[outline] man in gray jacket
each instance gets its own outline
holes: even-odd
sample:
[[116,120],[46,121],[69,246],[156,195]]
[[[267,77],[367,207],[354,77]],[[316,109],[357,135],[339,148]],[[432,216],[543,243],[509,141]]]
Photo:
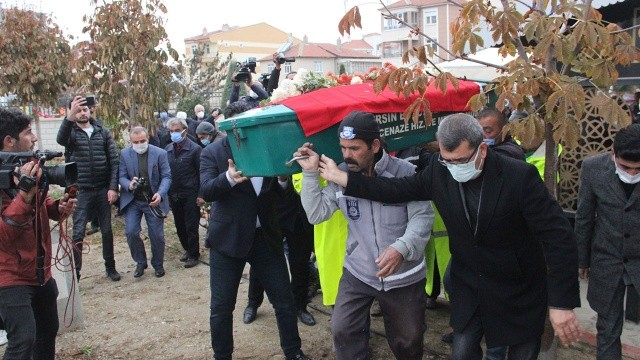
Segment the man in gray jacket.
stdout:
[[633,124],[617,132],[612,151],[585,159],[582,164],[576,216],[576,232],[578,241],[579,271],[580,277],[589,281],[587,299],[592,309],[597,312],[597,359],[621,359],[621,336],[624,319],[624,299],[625,291],[639,292],[640,286],[640,188],[640,124]]
[[[319,156],[312,149],[312,144],[305,143],[293,156],[308,155],[308,158],[297,160],[303,169],[301,200],[310,222],[315,225],[326,220],[338,209],[342,210],[348,220],[348,234],[344,268],[332,317],[332,333],[337,359],[368,359],[369,313],[373,300],[377,299],[382,310],[388,342],[397,359],[423,359],[423,336],[426,329],[424,314],[426,306],[425,281],[426,267],[424,252],[434,220],[434,213],[430,203],[425,201],[390,204],[343,196],[343,189],[332,183],[322,189],[319,188],[318,172]],[[384,151],[379,126],[372,114],[355,111],[345,117],[339,127],[340,144],[344,159],[340,167],[355,172],[360,172],[366,176],[403,177],[415,173],[415,166],[408,162],[391,156]]]

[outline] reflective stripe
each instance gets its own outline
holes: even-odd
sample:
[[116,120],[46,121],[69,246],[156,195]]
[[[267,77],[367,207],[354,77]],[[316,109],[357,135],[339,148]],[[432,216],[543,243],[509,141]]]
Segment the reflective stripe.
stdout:
[[448,232],[446,231],[432,231],[431,236],[437,238],[442,237],[446,237],[448,236]]
[[420,271],[425,271],[426,267],[426,262],[423,256],[421,263],[419,264],[405,272],[389,276],[383,279],[387,282],[405,278],[416,273]]

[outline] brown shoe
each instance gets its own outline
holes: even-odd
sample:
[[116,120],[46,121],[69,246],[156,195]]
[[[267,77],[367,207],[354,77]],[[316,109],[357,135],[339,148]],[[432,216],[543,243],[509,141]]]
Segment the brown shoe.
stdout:
[[188,258],[185,262],[184,264],[184,268],[190,268],[194,267],[199,264],[199,260],[197,259],[192,258]]

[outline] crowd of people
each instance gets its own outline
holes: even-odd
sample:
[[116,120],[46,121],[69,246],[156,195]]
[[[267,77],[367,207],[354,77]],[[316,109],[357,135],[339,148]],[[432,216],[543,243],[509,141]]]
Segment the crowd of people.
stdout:
[[[204,246],[209,248],[211,304],[210,312],[211,343],[215,359],[233,358],[233,317],[241,276],[247,263],[251,265],[249,291],[242,322],[252,324],[266,292],[275,313],[281,347],[286,359],[305,360],[297,321],[312,327],[316,321],[309,309],[312,253],[318,259],[324,304],[332,306],[331,328],[336,359],[368,359],[372,304],[378,303],[390,349],[397,359],[423,359],[426,309],[437,307],[439,295],[450,300],[452,332],[443,334],[443,341],[452,342],[452,359],[537,359],[546,322],[550,322],[561,343],[567,346],[579,341],[580,327],[573,309],[580,306],[579,277],[589,280],[588,304],[597,312],[597,359],[620,359],[624,293],[640,287],[640,189],[640,123],[618,130],[611,151],[583,161],[575,231],[555,199],[549,194],[535,166],[528,164],[527,153],[505,129],[509,117],[494,109],[484,109],[474,117],[467,114],[450,114],[439,125],[436,141],[397,152],[388,152],[373,114],[354,110],[341,121],[337,135],[344,158],[339,160],[315,153],[313,144],[303,143],[293,154],[303,171],[291,176],[245,177],[235,164],[228,137],[217,126],[220,119],[232,117],[259,105],[277,86],[281,68],[274,53],[275,66],[267,87],[251,79],[235,81],[226,111],[215,107],[207,118],[203,105],[196,104],[192,118],[182,111],[171,117],[164,108],[158,115],[158,128],[152,133],[141,125],[129,128],[130,145],[119,151],[109,130],[100,123],[82,95],[72,99],[56,140],[65,147],[67,160],[77,163],[77,198],[66,194],[56,202],[48,196],[39,161],[25,161],[9,175],[15,186],[0,190],[2,203],[0,223],[0,321],[9,338],[4,358],[54,359],[58,319],[56,303],[57,287],[50,270],[52,258],[49,219],[60,220],[73,214],[73,255],[76,280],[81,281],[83,244],[87,224],[94,219],[101,235],[105,273],[112,281],[122,280],[114,259],[111,206],[117,206],[124,218],[126,238],[135,267],[134,278],[141,278],[150,264],[156,277],[164,277],[164,222],[170,211],[183,252],[180,260],[188,269],[199,265],[201,255],[199,229],[200,207],[210,203],[209,224]],[[31,129],[31,118],[16,110],[0,109],[0,153],[33,151],[37,139]],[[141,236],[143,215],[146,221],[151,253],[149,260]],[[243,85],[249,95],[239,96]],[[484,338],[486,355],[480,345]]]

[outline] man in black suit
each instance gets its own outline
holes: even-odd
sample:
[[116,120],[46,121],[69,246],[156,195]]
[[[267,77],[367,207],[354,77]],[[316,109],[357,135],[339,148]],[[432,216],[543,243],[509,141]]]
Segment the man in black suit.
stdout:
[[283,251],[282,238],[276,214],[276,204],[281,201],[287,187],[287,178],[263,177],[246,178],[237,170],[233,161],[228,138],[226,137],[211,144],[202,150],[200,167],[201,193],[205,201],[212,202],[207,242],[210,247],[210,265],[211,309],[210,321],[212,346],[215,359],[231,359],[233,350],[233,312],[237,297],[237,291],[246,262],[250,263],[274,307],[279,331],[281,346],[287,359],[308,360],[301,350],[301,342],[298,331],[295,305],[289,281],[289,276]]
[[547,311],[555,331],[566,347],[579,339],[579,326],[572,308],[580,306],[579,288],[576,270],[578,263],[575,236],[559,205],[550,195],[533,166],[521,161],[497,155],[483,141],[483,129],[471,115],[454,113],[441,122],[437,136],[441,153],[433,154],[428,166],[417,175],[401,178],[365,177],[357,173],[340,171],[334,161],[325,156],[321,158],[320,173],[327,180],[346,187],[345,195],[392,203],[420,200],[431,200],[439,210],[449,233],[451,254],[451,324],[454,330],[452,359],[482,359],[481,338],[485,336],[487,347],[509,346],[509,359],[537,359]]

